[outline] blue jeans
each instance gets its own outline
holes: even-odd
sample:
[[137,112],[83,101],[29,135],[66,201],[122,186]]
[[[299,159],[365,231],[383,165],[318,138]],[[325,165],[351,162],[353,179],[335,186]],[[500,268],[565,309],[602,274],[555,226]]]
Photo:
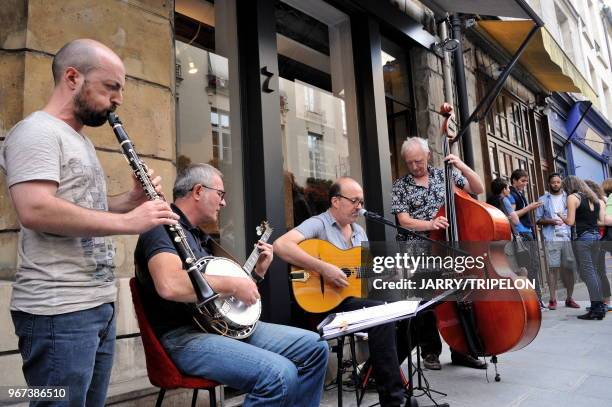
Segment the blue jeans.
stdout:
[[590,297],[590,301],[602,301],[602,290],[600,278],[596,268],[598,264],[599,254],[599,234],[595,231],[587,231],[578,236],[574,242],[575,250],[575,254],[577,258],[579,267],[578,268],[580,276],[585,283]]
[[170,331],[162,336],[161,341],[171,358],[182,372],[188,375],[207,378],[247,392],[243,406],[313,406],[318,406],[322,394],[328,356],[328,344],[324,341],[319,341],[319,336],[312,332],[288,326],[259,322],[255,332],[249,337],[241,341],[214,334],[205,333],[189,325]]
[[11,311],[16,334],[19,338],[18,346],[23,359],[23,372],[28,386],[68,386],[69,402],[31,402],[30,406],[46,405],[44,406],[104,406],[113,360],[116,331],[116,321],[113,303],[107,303],[91,309],[56,315],[36,315],[18,311]]
[[540,271],[539,252],[536,240],[532,232],[519,232],[525,242],[529,250],[529,258],[524,260],[523,262],[519,262],[519,266],[523,266],[527,268],[528,275],[528,279],[534,283],[537,296],[540,302],[542,298],[540,278]]

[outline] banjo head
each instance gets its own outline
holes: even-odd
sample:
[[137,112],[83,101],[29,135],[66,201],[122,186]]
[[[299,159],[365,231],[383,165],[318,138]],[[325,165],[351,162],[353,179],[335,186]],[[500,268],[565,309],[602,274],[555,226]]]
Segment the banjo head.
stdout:
[[[220,315],[224,317],[233,324],[240,326],[245,326],[255,324],[258,320],[261,314],[261,301],[259,300],[254,304],[249,306],[232,296],[227,297],[221,297],[214,300],[215,304]],[[226,258],[217,257],[209,260],[205,268],[204,274],[207,275],[231,277],[244,278],[250,279],[251,278],[238,263]]]

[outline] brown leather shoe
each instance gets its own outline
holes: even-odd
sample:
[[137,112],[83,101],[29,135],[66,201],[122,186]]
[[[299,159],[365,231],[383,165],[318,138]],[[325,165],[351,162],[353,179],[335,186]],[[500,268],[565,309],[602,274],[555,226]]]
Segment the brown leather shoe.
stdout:
[[557,308],[557,301],[555,300],[549,300],[549,304],[548,309],[551,310],[556,310]]
[[438,356],[437,356],[433,354],[429,354],[424,356],[423,361],[423,366],[428,369],[431,370],[441,370],[441,365]]
[[452,364],[462,366],[478,369],[486,369],[488,364],[484,361],[471,356],[457,353],[453,353],[451,356]]
[[569,298],[565,300],[565,306],[571,308],[580,308],[580,305],[575,302],[572,298]]

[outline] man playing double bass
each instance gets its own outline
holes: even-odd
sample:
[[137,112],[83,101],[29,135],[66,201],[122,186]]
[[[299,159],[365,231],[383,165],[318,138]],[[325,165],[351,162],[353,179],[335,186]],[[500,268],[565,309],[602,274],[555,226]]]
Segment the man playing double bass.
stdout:
[[[392,201],[391,210],[400,225],[406,228],[417,232],[417,236],[410,236],[398,235],[397,240],[419,241],[418,235],[428,236],[430,231],[445,229],[449,226],[448,220],[443,216],[436,216],[445,201],[445,185],[444,170],[432,167],[429,163],[431,156],[427,140],[417,137],[411,137],[404,142],[401,149],[401,154],[405,161],[409,173],[394,182],[392,189]],[[424,357],[424,366],[429,369],[436,370],[441,369],[439,358],[442,347],[441,340],[437,330],[435,314],[431,311],[425,313],[417,322],[419,334],[419,341]],[[466,192],[476,194],[484,192],[484,188],[479,176],[455,155],[450,154],[443,160],[455,166],[453,173],[454,184]],[[459,353],[451,349],[451,357],[454,364],[481,369],[486,368],[486,363],[472,356]]]

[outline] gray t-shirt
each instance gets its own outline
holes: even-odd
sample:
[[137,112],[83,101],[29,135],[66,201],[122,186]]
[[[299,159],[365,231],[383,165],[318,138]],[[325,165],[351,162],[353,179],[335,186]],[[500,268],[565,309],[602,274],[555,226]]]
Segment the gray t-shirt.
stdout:
[[329,210],[320,214],[307,219],[295,228],[298,231],[307,239],[316,239],[325,240],[331,243],[340,249],[346,250],[356,246],[360,246],[362,241],[367,241],[368,239],[364,230],[359,224],[355,223],[351,224],[352,229],[351,242],[350,244],[346,241],[339,226]]
[[[113,261],[115,250],[110,237],[70,237],[34,231],[22,226],[19,234],[17,274],[12,293],[11,309],[42,315],[52,315],[88,309],[116,300],[116,291]],[[18,183],[36,180],[49,180],[58,183],[56,196],[85,208],[108,211],[105,176],[92,143],[87,137],[77,132],[66,123],[42,111],[33,113],[13,127],[8,134],[0,151],[0,166],[6,174],[8,188]]]

